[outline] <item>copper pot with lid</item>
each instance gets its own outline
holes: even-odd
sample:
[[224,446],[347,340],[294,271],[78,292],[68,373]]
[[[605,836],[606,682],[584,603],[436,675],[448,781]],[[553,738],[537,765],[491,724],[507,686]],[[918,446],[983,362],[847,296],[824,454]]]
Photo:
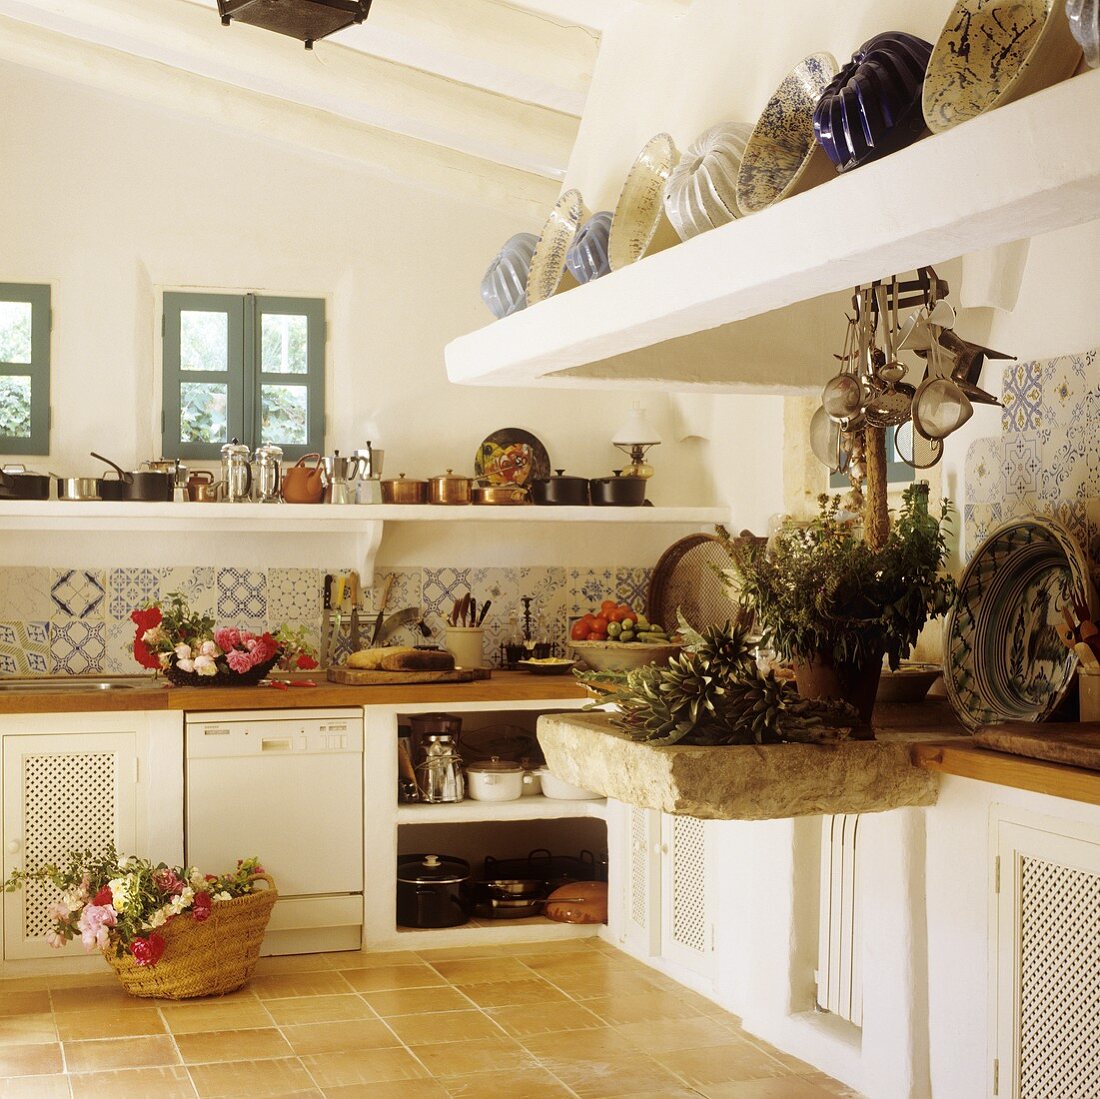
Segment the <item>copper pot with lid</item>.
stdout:
[[531,500],[527,487],[510,483],[499,485],[482,485],[474,486],[471,490],[471,502],[475,505],[523,505],[530,504]]
[[381,481],[382,502],[386,504],[426,504],[428,499],[428,481],[406,478],[406,474],[402,473],[396,478]]
[[430,504],[449,505],[466,505],[471,503],[472,480],[468,477],[455,473],[450,468],[443,474],[430,478],[428,482],[428,496]]

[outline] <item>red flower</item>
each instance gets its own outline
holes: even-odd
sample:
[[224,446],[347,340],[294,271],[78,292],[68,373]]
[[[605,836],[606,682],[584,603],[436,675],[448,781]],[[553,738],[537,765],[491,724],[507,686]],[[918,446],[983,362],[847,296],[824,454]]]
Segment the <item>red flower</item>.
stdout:
[[197,922],[202,922],[209,918],[211,911],[212,900],[209,892],[199,892],[194,895],[192,907],[192,917]]
[[147,630],[153,629],[161,623],[163,618],[161,610],[154,605],[146,608],[132,611],[130,618],[137,626],[133,648],[133,654],[138,663],[143,667],[154,670],[160,670],[160,662],[156,655],[152,653],[147,644],[143,640],[143,636]]
[[90,903],[95,906],[103,906],[113,904],[113,897],[111,889],[107,886],[103,886],[96,894]]
[[318,661],[305,652],[300,652],[297,658],[297,667],[302,670],[311,670],[319,667]]
[[141,966],[154,965],[159,961],[164,952],[166,945],[165,940],[158,934],[154,932],[144,939],[138,937],[130,943],[130,951],[137,965]]

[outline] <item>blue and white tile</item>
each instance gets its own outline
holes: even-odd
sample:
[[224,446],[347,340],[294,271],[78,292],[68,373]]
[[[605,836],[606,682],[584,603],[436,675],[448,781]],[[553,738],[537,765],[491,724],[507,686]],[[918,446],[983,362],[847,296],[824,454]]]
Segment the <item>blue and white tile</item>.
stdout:
[[107,584],[105,572],[101,570],[55,569],[52,574],[51,597],[53,604],[52,619],[76,619],[97,621],[105,619],[107,607]]
[[1080,355],[1067,355],[1038,363],[1040,376],[1039,434],[1044,443],[1063,437],[1080,417],[1086,394],[1090,387],[1090,377],[1094,372],[1094,356]]
[[643,611],[647,608],[649,583],[652,576],[652,569],[645,567],[620,567],[615,570],[615,586],[614,597],[620,602],[627,604],[636,611]]
[[964,470],[965,503],[993,503],[1002,500],[1004,491],[1002,442],[1000,436],[975,439],[967,449]]
[[129,621],[108,621],[106,625],[104,654],[102,671],[106,674],[137,675],[147,673],[133,657],[132,647],[136,630],[135,625]]
[[582,616],[590,611],[597,610],[603,600],[613,597],[615,589],[615,569],[608,567],[593,569],[577,567],[567,569],[567,613],[572,618]]
[[55,619],[50,626],[51,672],[74,675],[102,673],[106,654],[106,638],[107,622],[76,619],[59,621]]
[[455,601],[470,591],[473,583],[471,575],[480,569],[445,567],[443,568],[425,568],[422,572],[422,602],[426,614],[438,619],[446,619],[451,613]]
[[1002,384],[1002,430],[1007,433],[1014,432],[1036,431],[1042,429],[1042,417],[1041,406],[1043,398],[1041,372],[1041,363],[1032,361],[1007,365],[1004,370]]
[[191,610],[197,613],[215,616],[217,611],[217,591],[215,569],[211,566],[176,566],[164,569],[161,581],[162,597],[167,598],[176,591],[185,599]]
[[1004,512],[1006,517],[1035,510],[1038,504],[1043,468],[1041,443],[1036,432],[1014,432],[1003,437],[1001,441]]
[[968,562],[981,544],[1002,521],[1002,506],[998,503],[969,503],[964,506],[964,536],[962,554],[964,562]]
[[542,612],[548,640],[563,647],[567,637],[570,599],[568,570],[563,567],[536,566],[520,568],[518,575],[518,586],[521,594],[532,596]]
[[45,621],[30,622],[24,621],[0,621],[0,675],[31,675],[48,674],[50,670],[50,652],[49,623]]
[[1050,510],[1049,514],[1069,530],[1086,553],[1090,552],[1092,537],[1086,500],[1062,500]]
[[386,606],[387,614],[408,607],[421,607],[422,601],[423,569],[407,567],[382,567],[375,570],[373,585],[364,592],[365,605],[368,609],[377,607],[383,586],[389,577],[393,578],[390,587]]
[[128,621],[133,610],[145,607],[162,598],[161,585],[163,570],[150,568],[116,568],[108,571],[107,578],[108,618],[115,621]]
[[322,607],[322,585],[323,575],[319,569],[305,568],[269,568],[267,572],[267,618],[275,627],[285,622],[312,621],[319,618]]
[[229,624],[255,628],[255,622],[263,623],[267,617],[267,576],[264,571],[232,567],[217,569],[217,595],[216,616],[220,624]]
[[56,610],[51,594],[53,575],[51,569],[44,567],[1,567],[0,572],[0,619],[7,621],[45,621],[52,617]]

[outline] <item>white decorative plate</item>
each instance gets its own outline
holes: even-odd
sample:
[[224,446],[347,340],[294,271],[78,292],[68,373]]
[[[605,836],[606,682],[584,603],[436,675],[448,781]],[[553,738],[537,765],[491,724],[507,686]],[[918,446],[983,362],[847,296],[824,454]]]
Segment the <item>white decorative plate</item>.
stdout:
[[666,213],[682,241],[741,216],[736,200],[736,182],[741,159],[753,126],[745,123],[727,121],[714,126],[702,133],[685,152],[665,185],[664,199]]
[[565,289],[577,285],[573,277],[566,272],[566,254],[582,224],[588,220],[589,215],[579,191],[571,189],[563,193],[548,215],[532,257],[526,288],[527,304],[532,305],[552,297],[559,289],[564,280],[569,280]]
[[638,260],[648,253],[659,251],[680,241],[665,215],[663,201],[664,188],[680,157],[672,139],[666,132],[651,138],[636,159],[624,183],[613,215],[608,246],[611,270],[617,270]]
[[752,131],[743,154],[737,178],[737,205],[743,215],[758,212],[781,200],[835,176],[835,169],[815,138],[813,123],[814,109],[822,93],[839,71],[836,59],[830,53],[820,52],[807,56],[786,76],[769,101]]
[[1058,522],[1039,516],[1030,516],[1003,524],[981,544],[962,576],[957,600],[947,620],[944,673],[948,695],[960,719],[968,728],[1008,721],[1040,721],[1048,717],[1062,699],[1077,667],[1077,656],[1065,648],[1057,633],[1063,604],[1086,603],[1095,611],[1095,599],[1089,575],[1088,560],[1071,533]]
[[932,53],[925,76],[922,97],[923,114],[930,131],[939,132],[1071,76],[1081,57],[1081,48],[1071,34],[1064,0],[958,0],[947,20]]

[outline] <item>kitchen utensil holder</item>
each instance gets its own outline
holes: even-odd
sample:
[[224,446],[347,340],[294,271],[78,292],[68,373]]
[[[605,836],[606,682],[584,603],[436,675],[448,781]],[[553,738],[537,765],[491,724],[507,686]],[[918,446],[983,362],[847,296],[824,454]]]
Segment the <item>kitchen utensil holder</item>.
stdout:
[[483,654],[484,627],[464,627],[447,625],[445,631],[445,647],[454,655],[456,664],[459,668],[481,668],[486,666]]

